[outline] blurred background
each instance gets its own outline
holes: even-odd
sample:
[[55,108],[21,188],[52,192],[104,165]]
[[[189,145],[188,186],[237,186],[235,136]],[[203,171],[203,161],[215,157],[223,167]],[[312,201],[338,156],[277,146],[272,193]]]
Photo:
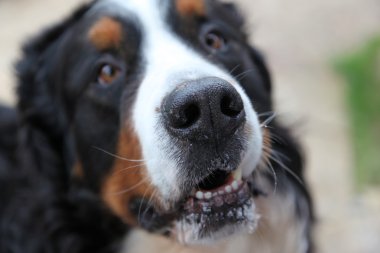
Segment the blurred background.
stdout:
[[[247,17],[247,31],[252,35],[251,39],[265,54],[272,71],[275,85],[275,99],[279,117],[289,125],[296,129],[295,133],[303,145],[307,159],[307,179],[311,185],[317,211],[318,223],[316,232],[317,246],[320,253],[380,253],[380,0],[230,0],[238,3]],[[53,22],[58,21],[83,2],[82,0],[0,0],[0,103],[14,104],[14,73],[12,65],[19,55],[21,43],[26,42],[29,37]]]

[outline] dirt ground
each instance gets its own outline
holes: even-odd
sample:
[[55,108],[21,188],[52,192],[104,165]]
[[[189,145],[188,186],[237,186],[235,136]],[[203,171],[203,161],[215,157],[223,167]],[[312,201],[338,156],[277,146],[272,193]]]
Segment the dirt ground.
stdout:
[[[355,192],[352,175],[353,163],[351,141],[349,135],[350,127],[344,99],[344,82],[331,69],[331,61],[335,56],[353,49],[358,46],[376,32],[380,33],[380,0],[234,0],[239,3],[248,17],[247,29],[252,35],[252,39],[266,54],[274,76],[276,95],[276,103],[280,118],[297,129],[296,133],[303,144],[307,158],[308,180],[312,186],[313,194],[315,198],[318,218],[317,241],[319,252],[326,253],[380,253],[380,189],[369,189],[359,194]],[[74,0],[0,0],[0,101],[11,104],[15,102],[12,95],[14,82],[12,64],[19,54],[20,43],[50,22],[59,20],[82,1]]]

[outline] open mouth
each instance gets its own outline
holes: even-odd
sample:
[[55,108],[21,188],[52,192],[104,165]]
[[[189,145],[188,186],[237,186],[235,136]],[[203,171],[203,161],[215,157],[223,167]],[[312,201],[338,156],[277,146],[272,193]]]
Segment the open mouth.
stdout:
[[238,230],[252,232],[255,230],[258,218],[255,214],[255,207],[252,194],[246,180],[242,179],[241,173],[241,169],[238,169],[233,172],[228,172],[221,170],[217,170],[197,184],[184,204],[180,221],[177,225],[177,230],[180,234],[178,239],[182,242],[191,244],[193,242],[200,243],[211,238],[214,240],[234,233]]
[[194,189],[190,197],[186,202],[183,210],[194,213],[205,213],[212,212],[216,213],[223,212],[233,206],[244,204],[250,197],[248,187],[246,187],[246,183],[241,179],[241,176],[237,170],[235,173],[229,173],[222,170],[217,170],[209,176],[203,179]]

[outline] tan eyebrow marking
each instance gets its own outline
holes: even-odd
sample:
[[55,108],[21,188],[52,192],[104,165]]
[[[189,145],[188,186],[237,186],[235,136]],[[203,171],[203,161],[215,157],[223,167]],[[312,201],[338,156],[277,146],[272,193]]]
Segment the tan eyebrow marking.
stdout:
[[110,48],[116,48],[120,45],[122,38],[122,25],[117,21],[109,17],[103,17],[92,26],[88,33],[88,37],[90,40],[98,50],[102,50]]
[[204,0],[176,0],[176,8],[180,15],[185,16],[197,15],[198,16],[204,16],[206,13],[206,6]]

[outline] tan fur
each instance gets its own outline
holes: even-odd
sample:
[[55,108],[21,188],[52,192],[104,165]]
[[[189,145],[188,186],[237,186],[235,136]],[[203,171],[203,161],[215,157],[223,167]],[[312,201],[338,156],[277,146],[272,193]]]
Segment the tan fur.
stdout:
[[120,45],[122,38],[122,28],[121,24],[117,21],[111,18],[107,17],[103,17],[92,26],[88,33],[88,37],[92,44],[99,50],[103,50],[112,48],[116,48]]
[[187,16],[194,16],[192,15],[200,16],[204,16],[206,12],[206,6],[204,0],[176,0],[176,8],[178,12],[181,15],[186,17]]
[[80,162],[76,162],[74,165],[73,169],[72,170],[72,175],[74,178],[78,178],[80,179],[84,177],[84,171],[81,163]]
[[265,128],[263,130],[263,151],[261,159],[265,164],[269,161],[271,155],[272,145],[271,134],[269,130]]
[[180,245],[172,240],[161,236],[153,235],[141,230],[135,230],[126,239],[125,247],[121,253],[193,253],[305,253],[306,248],[304,235],[305,225],[297,221],[294,215],[294,197],[291,193],[287,196],[279,196],[272,194],[267,197],[261,197],[256,200],[257,208],[261,216],[258,228],[253,234],[235,236],[219,242],[212,246],[192,247],[188,247]]
[[102,197],[112,210],[127,223],[131,225],[137,225],[136,217],[130,213],[128,206],[132,198],[137,197],[141,197],[154,201],[154,199],[150,199],[153,193],[153,188],[150,184],[146,169],[143,163],[139,161],[129,161],[132,160],[141,160],[142,157],[140,145],[136,136],[134,135],[132,130],[127,130],[120,134],[117,156],[129,159],[127,160],[116,158],[112,170],[104,182],[102,189]]

